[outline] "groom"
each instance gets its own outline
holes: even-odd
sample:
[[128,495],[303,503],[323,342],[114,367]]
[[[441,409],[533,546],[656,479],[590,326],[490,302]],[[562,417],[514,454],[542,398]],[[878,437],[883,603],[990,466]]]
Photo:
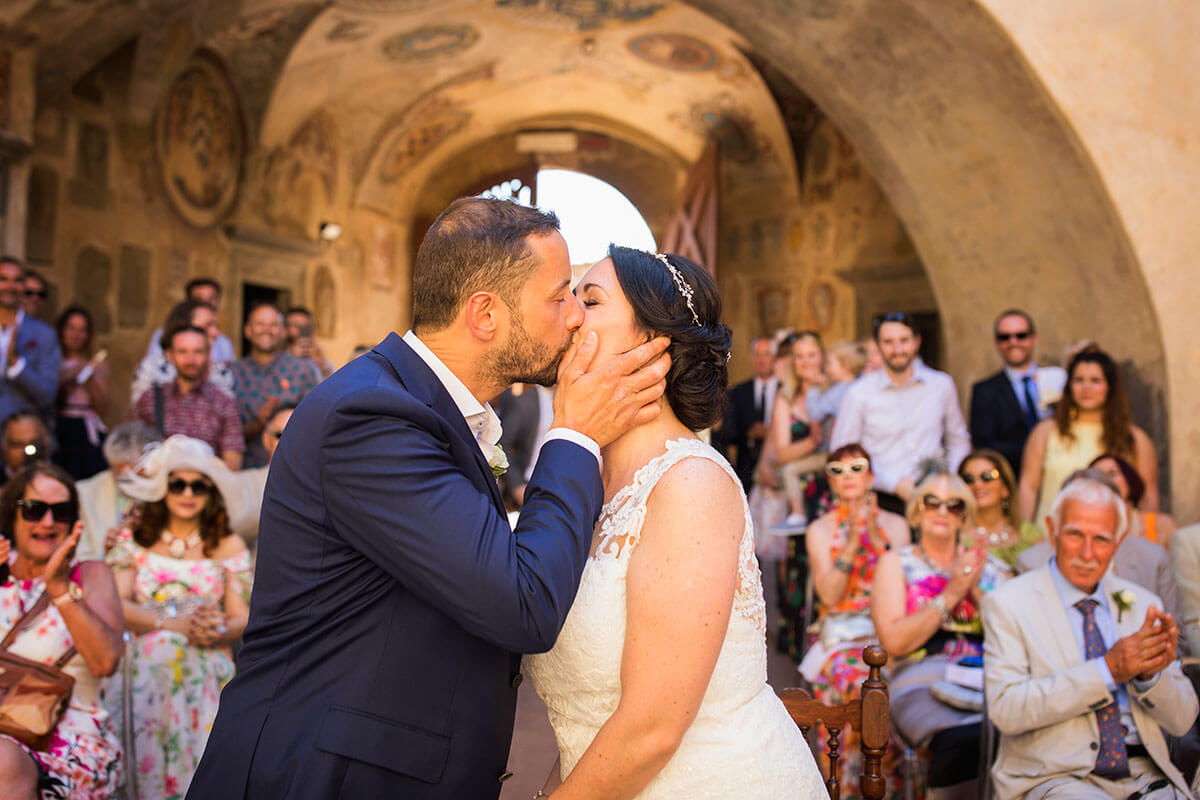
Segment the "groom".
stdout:
[[[605,364],[594,364],[595,335],[568,347],[584,313],[569,288],[571,268],[555,216],[495,199],[468,198],[455,201],[433,223],[419,249],[413,269],[413,330],[401,337],[394,334],[322,383],[296,410],[273,460],[263,502],[252,610],[235,678],[224,689],[211,737],[188,793],[189,800],[496,798],[505,780],[522,653],[550,649],[572,604],[602,500],[598,447],[656,415],[668,365],[661,338]],[[553,423],[527,491],[525,507],[515,531],[509,528],[494,475],[500,421],[486,404],[513,381],[550,384],[558,379]]]

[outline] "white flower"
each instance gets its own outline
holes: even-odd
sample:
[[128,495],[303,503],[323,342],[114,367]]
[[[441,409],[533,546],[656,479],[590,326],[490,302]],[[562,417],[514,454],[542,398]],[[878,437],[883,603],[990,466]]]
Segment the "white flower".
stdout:
[[1118,622],[1119,624],[1124,612],[1132,609],[1133,606],[1136,601],[1136,597],[1134,593],[1128,589],[1122,589],[1112,593],[1112,597],[1118,608]]
[[488,461],[489,466],[497,479],[507,471],[509,464],[507,457],[500,445],[496,444],[492,454]]

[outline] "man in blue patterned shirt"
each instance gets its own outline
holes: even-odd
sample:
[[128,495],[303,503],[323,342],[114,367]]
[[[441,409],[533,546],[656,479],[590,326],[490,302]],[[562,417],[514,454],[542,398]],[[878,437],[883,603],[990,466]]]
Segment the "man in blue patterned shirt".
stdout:
[[261,441],[261,434],[267,422],[281,405],[295,405],[318,384],[320,377],[311,361],[294,357],[280,347],[284,338],[283,314],[277,306],[267,301],[253,304],[247,316],[244,331],[251,347],[249,355],[234,363],[235,395],[247,447],[244,467],[249,468],[267,464],[267,456]]

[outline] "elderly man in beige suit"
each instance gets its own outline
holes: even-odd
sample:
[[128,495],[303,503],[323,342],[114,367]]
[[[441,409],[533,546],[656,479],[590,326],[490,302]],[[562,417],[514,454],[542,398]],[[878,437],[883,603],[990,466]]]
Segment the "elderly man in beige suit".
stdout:
[[1086,477],[1070,481],[1053,503],[1049,531],[1056,557],[1048,564],[1008,582],[984,599],[985,687],[990,718],[1001,733],[999,753],[992,771],[997,797],[1064,800],[1117,799],[1161,800],[1192,797],[1182,775],[1170,762],[1163,730],[1179,736],[1190,728],[1200,705],[1176,658],[1178,628],[1153,592],[1106,573],[1128,523],[1123,502],[1106,484]]

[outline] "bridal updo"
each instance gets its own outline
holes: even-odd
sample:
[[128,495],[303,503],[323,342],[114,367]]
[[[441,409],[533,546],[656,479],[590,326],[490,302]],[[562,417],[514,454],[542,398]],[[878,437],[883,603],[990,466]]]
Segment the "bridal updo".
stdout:
[[666,380],[665,396],[677,418],[691,430],[698,431],[711,426],[721,419],[725,406],[728,381],[727,365],[731,344],[731,329],[720,322],[722,307],[716,283],[709,273],[693,261],[675,254],[659,256],[635,249],[611,245],[608,252],[620,287],[632,307],[636,323],[648,332],[669,336],[671,364]]

